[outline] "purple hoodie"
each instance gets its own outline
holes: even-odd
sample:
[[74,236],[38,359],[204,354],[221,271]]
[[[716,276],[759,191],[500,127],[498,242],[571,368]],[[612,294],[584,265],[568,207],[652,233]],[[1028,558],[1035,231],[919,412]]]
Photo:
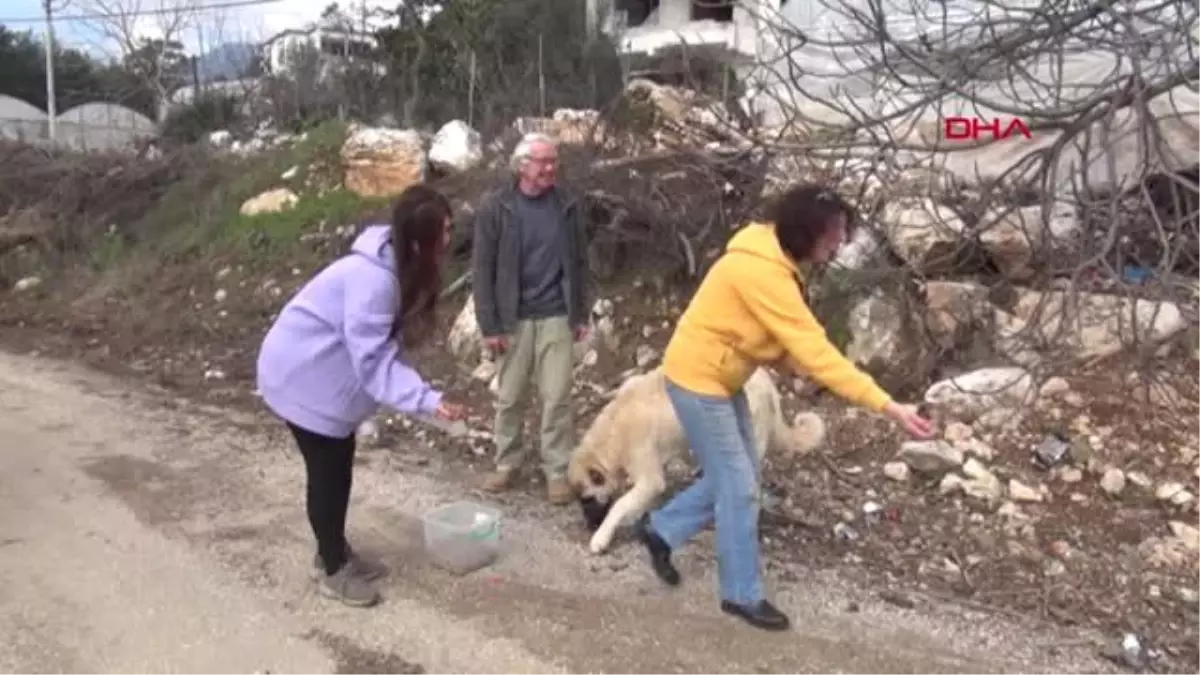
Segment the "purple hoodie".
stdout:
[[264,339],[257,361],[257,386],[264,401],[273,412],[297,426],[322,435],[339,438],[348,436],[382,404],[407,413],[432,414],[441,401],[441,393],[431,388],[401,357],[399,344],[391,335],[399,300],[399,286],[388,226],[377,225],[366,228],[353,242],[351,253],[333,262],[303,286],[283,308]]

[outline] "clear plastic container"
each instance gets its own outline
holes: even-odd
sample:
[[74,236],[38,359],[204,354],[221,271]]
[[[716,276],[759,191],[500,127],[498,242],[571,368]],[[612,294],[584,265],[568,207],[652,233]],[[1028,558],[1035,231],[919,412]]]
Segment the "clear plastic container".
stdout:
[[499,554],[500,514],[496,509],[469,501],[458,501],[433,509],[422,517],[426,552],[437,565],[456,574],[464,575],[491,564]]

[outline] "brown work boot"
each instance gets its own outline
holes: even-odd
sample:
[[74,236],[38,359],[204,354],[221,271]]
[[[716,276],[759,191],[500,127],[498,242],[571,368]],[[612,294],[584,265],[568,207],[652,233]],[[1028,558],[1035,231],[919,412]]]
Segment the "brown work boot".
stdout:
[[566,479],[560,477],[547,480],[547,498],[550,503],[554,505],[564,505],[570,503],[574,497],[574,493]]
[[481,484],[481,488],[485,491],[495,493],[502,492],[507,490],[512,487],[516,477],[516,470],[502,467],[496,470],[484,478]]

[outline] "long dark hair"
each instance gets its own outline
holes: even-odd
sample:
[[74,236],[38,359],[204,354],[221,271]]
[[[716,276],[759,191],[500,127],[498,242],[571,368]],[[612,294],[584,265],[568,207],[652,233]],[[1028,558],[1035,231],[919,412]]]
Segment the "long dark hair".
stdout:
[[391,237],[400,283],[400,299],[396,322],[393,333],[407,349],[417,347],[430,337],[436,327],[435,312],[441,288],[441,255],[443,251],[444,223],[453,213],[449,201],[440,193],[425,185],[418,184],[409,187],[398,197],[392,209]]

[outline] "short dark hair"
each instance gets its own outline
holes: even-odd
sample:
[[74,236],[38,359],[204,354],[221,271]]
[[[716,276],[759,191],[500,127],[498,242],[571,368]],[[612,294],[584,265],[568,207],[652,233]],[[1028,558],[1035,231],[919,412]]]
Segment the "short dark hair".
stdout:
[[836,216],[840,214],[845,216],[848,235],[852,232],[854,209],[832,189],[819,184],[803,183],[790,187],[776,198],[768,207],[766,213],[767,219],[774,224],[777,238],[781,247],[790,257],[799,262],[808,259],[816,242],[832,225]]

